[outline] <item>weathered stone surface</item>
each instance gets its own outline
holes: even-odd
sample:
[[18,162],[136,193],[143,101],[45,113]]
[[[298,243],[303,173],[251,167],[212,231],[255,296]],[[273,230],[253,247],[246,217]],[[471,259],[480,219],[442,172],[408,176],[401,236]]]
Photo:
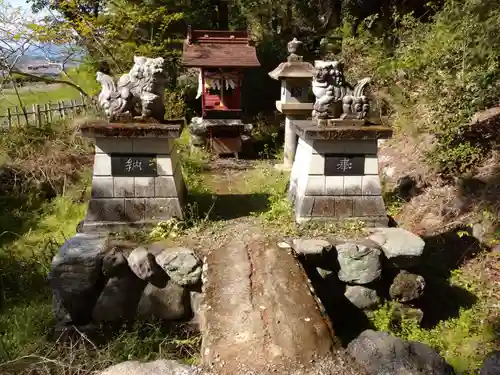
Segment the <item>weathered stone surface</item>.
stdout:
[[132,271],[127,270],[126,273],[119,276],[110,278],[95,305],[93,312],[93,318],[95,322],[114,322],[134,319],[139,301],[147,282],[138,278]]
[[[241,369],[249,369],[248,374],[292,374],[296,369],[313,367],[319,360],[333,358],[335,345],[329,323],[321,314],[319,304],[310,291],[304,270],[292,252],[284,251],[276,246],[276,242],[261,238],[257,238],[248,243],[236,240],[221,248],[206,254],[208,267],[204,273],[204,285],[205,301],[202,306],[201,330],[203,334],[202,347],[202,364],[214,368],[214,374],[223,375],[247,374]],[[305,374],[315,372],[302,371]]]
[[126,219],[125,208],[125,200],[121,198],[94,198],[89,201],[89,204],[86,217],[86,221],[96,222],[105,221],[122,221]]
[[127,260],[121,251],[115,248],[112,248],[104,255],[102,265],[102,273],[107,277],[113,277],[125,273],[129,269],[128,265]]
[[182,286],[193,285],[198,283],[201,279],[202,265],[201,261],[192,250],[185,248],[180,247],[167,249],[156,256],[156,261],[165,271],[173,281]]
[[349,344],[347,350],[370,374],[382,374],[387,375],[391,374],[420,375],[454,375],[455,373],[452,367],[436,352],[428,346],[419,342],[404,341],[385,332],[376,332],[372,330],[367,330]]
[[422,238],[402,228],[374,228],[369,238],[380,246],[386,258],[389,260],[390,264],[398,268],[409,268],[417,265],[425,247],[425,243]]
[[334,271],[330,270],[322,269],[324,268],[317,267],[316,269],[321,278],[326,279],[330,277]]
[[[57,254],[53,259],[51,269],[49,276],[49,282],[56,300],[56,307],[59,303],[69,315],[73,324],[78,325],[88,324],[92,318],[92,310],[104,286],[104,277],[101,272],[102,262],[106,244],[106,239],[97,235],[79,233],[65,242]],[[56,315],[60,315],[59,311]]]
[[181,364],[172,360],[158,360],[150,362],[128,361],[110,367],[102,372],[98,375],[171,375],[195,375],[200,374],[199,370],[192,366]]
[[159,288],[151,284],[147,285],[140,300],[137,310],[137,316],[145,318],[155,317],[157,318],[169,320],[178,320],[187,319],[192,315],[190,305],[190,296],[189,291],[170,280],[164,288]]
[[142,247],[138,247],[132,251],[129,255],[127,260],[130,268],[139,278],[143,280],[147,280],[152,277],[155,271],[155,258],[153,254],[149,253],[146,249]]
[[303,256],[312,255],[321,255],[325,252],[332,250],[332,245],[328,241],[319,239],[295,239],[293,242],[293,247],[296,252],[300,255],[305,255]]
[[203,299],[203,293],[195,291],[191,291],[190,294],[190,303],[191,309],[193,313],[193,323],[198,324],[199,324],[201,318],[200,316],[201,310],[201,306]]
[[311,262],[318,266],[329,263],[329,258],[334,247],[328,241],[319,239],[295,239],[293,242],[293,247],[296,253],[304,258],[306,261]]
[[391,285],[389,291],[391,298],[397,301],[404,303],[410,302],[416,300],[422,296],[424,292],[425,285],[425,281],[423,277],[419,275],[413,274],[403,270],[396,276]]
[[362,244],[350,243],[345,243],[336,246],[338,261],[340,266],[340,270],[338,274],[340,280],[348,283],[359,284],[361,285],[371,283],[381,276],[380,250],[366,246]]
[[357,307],[362,310],[375,308],[380,301],[376,291],[360,285],[346,287],[345,296],[351,303]]
[[479,375],[496,375],[500,374],[500,350],[499,352],[498,350],[491,353],[486,357],[484,361],[480,372]]
[[395,303],[391,315],[391,323],[395,325],[399,324],[404,320],[414,320],[419,324],[422,322],[424,315],[423,311],[420,309],[408,306],[399,303]]

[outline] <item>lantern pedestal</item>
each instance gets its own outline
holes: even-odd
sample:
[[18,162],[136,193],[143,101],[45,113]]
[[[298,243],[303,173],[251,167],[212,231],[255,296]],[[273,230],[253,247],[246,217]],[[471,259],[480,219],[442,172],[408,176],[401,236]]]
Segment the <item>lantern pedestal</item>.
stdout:
[[184,182],[176,148],[175,139],[180,136],[185,120],[170,120],[160,124],[136,123],[110,123],[106,121],[87,123],[80,126],[81,135],[95,139],[95,155],[93,171],[91,198],[83,225],[83,232],[118,231],[125,229],[152,226],[163,220],[174,218],[183,219],[183,206],[187,191]]
[[297,144],[296,133],[293,123],[294,120],[299,120],[307,118],[313,109],[313,104],[309,97],[309,91],[314,71],[314,67],[309,62],[304,62],[302,56],[297,54],[303,44],[295,38],[287,45],[289,55],[287,61],[282,63],[268,75],[272,78],[281,81],[281,95],[280,100],[276,102],[276,108],[286,115],[285,126],[284,149],[284,159],[283,164],[275,165],[275,168],[284,171],[290,171],[292,167],[295,156]]
[[298,223],[313,220],[326,220],[341,221],[347,219],[363,220],[369,226],[388,226],[388,221],[378,172],[377,139],[391,138],[392,130],[386,126],[367,125],[363,126],[353,125],[351,121],[343,122],[336,119],[335,126],[318,126],[317,120],[300,120],[292,122],[300,139],[299,140],[290,178],[289,197],[293,201],[295,219]]

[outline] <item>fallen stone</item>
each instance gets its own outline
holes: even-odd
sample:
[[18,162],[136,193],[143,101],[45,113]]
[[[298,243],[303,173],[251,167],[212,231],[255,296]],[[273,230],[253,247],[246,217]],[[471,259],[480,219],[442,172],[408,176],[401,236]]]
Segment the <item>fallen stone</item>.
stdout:
[[145,288],[139,302],[137,309],[137,316],[144,318],[151,318],[153,317],[168,320],[188,320],[192,315],[190,304],[190,295],[188,290],[177,284],[171,281],[163,288],[159,288],[149,283]]
[[142,247],[138,247],[132,251],[129,255],[127,260],[130,268],[140,279],[145,280],[149,280],[153,275],[155,271],[155,258],[153,254],[149,253],[146,249]]
[[318,273],[322,279],[329,279],[330,277],[330,275],[332,275],[334,271],[328,270],[322,269],[324,268],[317,267],[316,269]]
[[200,320],[201,304],[203,300],[203,293],[202,293],[195,291],[191,291],[190,294],[190,306],[193,313],[193,317],[192,322],[195,324],[199,325]]
[[425,247],[425,243],[422,238],[402,228],[374,228],[369,239],[375,242],[381,247],[384,254],[392,266],[405,269],[418,265],[421,256]]
[[129,269],[128,265],[127,260],[121,251],[115,248],[113,248],[105,254],[103,258],[102,269],[102,273],[107,277],[113,277],[122,274],[126,273]]
[[185,248],[180,247],[167,249],[156,256],[156,262],[164,269],[167,274],[173,281],[182,286],[194,285],[200,282],[202,270],[202,263],[201,261],[192,250]]
[[150,362],[128,361],[112,366],[105,370],[99,373],[99,375],[177,375],[198,375],[199,371],[196,367],[182,364],[172,360],[158,360]]
[[389,291],[391,298],[399,302],[406,303],[414,301],[418,299],[423,295],[425,286],[425,281],[423,277],[403,270],[396,276],[391,285]]
[[379,304],[380,300],[378,296],[376,291],[363,286],[356,285],[356,286],[346,286],[345,296],[351,303],[360,309],[365,310],[375,308]]
[[328,241],[319,239],[295,239],[293,242],[293,248],[297,254],[303,256],[308,260],[313,259],[311,260],[317,259],[321,260],[322,257],[333,249],[333,247]]
[[370,283],[378,279],[381,274],[380,250],[360,244],[352,243],[346,243],[337,245],[337,255],[340,268],[338,275],[339,279],[343,282],[362,285]]
[[293,247],[289,244],[289,243],[282,241],[277,243],[278,247],[284,249],[289,249]]
[[147,282],[138,278],[129,268],[126,273],[109,279],[93,309],[93,318],[95,322],[112,322],[129,321],[134,319],[136,315],[136,310],[142,294]]
[[63,244],[58,253],[53,259],[49,276],[49,283],[56,300],[54,305],[58,309],[63,308],[65,312],[55,311],[56,318],[68,314],[73,325],[84,325],[91,322],[93,308],[105,284],[105,279],[102,273],[102,261],[106,244],[106,239],[96,234],[90,234],[78,233]]
[[350,343],[347,349],[350,355],[367,370],[369,374],[377,375],[382,374],[387,375],[391,374],[418,375],[455,375],[455,371],[438,353],[428,346],[419,342],[405,341],[395,337],[385,332],[378,332],[371,330],[364,330],[361,335]]
[[486,357],[484,361],[481,369],[479,375],[499,375],[500,373],[500,350],[499,352],[498,350],[491,353]]
[[395,325],[399,325],[403,320],[414,320],[420,325],[424,317],[424,313],[421,309],[404,305],[399,303],[395,303],[393,307],[391,315],[391,324]]

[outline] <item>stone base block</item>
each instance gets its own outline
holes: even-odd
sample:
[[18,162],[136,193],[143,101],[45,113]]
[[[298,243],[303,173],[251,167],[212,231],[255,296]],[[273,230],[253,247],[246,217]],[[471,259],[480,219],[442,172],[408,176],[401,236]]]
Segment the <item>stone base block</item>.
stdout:
[[124,226],[141,227],[148,226],[152,223],[156,223],[162,220],[166,220],[174,217],[182,220],[184,216],[180,198],[94,198],[90,200],[86,218],[83,227],[84,232],[94,232],[100,229],[107,230],[118,227]]
[[312,220],[330,220],[339,221],[347,219],[356,219],[382,226],[388,226],[388,219],[386,213],[378,171],[377,148],[376,140],[312,140],[306,141],[299,139],[298,147],[291,174],[289,190],[289,197],[293,202],[296,221],[301,222]]
[[163,138],[104,137],[96,139],[96,145],[91,197],[83,227],[84,232],[108,231],[117,229],[142,228],[158,221],[174,218],[183,219],[183,205],[187,194],[187,190],[183,178],[177,150],[173,139]]

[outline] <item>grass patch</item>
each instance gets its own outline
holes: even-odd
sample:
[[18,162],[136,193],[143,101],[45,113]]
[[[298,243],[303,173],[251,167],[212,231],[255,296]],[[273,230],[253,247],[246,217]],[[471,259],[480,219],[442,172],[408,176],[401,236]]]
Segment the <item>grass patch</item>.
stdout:
[[[498,347],[499,330],[498,323],[500,316],[498,309],[498,299],[494,296],[499,290],[493,290],[488,284],[488,275],[481,271],[494,259],[489,255],[475,261],[473,266],[465,266],[451,272],[451,276],[447,280],[452,287],[460,288],[474,294],[477,298],[477,302],[470,307],[461,307],[456,316],[443,320],[433,327],[428,329],[420,327],[416,321],[408,319],[395,326],[391,321],[392,312],[395,307],[393,303],[389,302],[368,315],[371,321],[377,330],[389,332],[403,339],[421,342],[433,347],[453,366],[458,373],[465,374],[476,374],[487,354]],[[451,293],[445,298],[454,298]],[[498,268],[498,258],[496,262]]]
[[[76,100],[81,98],[80,92],[71,86],[63,84],[47,84],[42,82],[38,82],[18,88],[19,92],[18,97],[14,89],[3,89],[0,93],[0,115],[5,114],[7,109],[16,107],[17,105],[19,109],[24,106],[29,112],[34,104],[44,105],[50,103],[56,103],[60,101],[65,101]],[[96,94],[99,85],[95,79],[95,74],[82,67],[82,68],[69,71],[68,74],[71,80],[80,86],[85,91],[90,94]]]
[[199,335],[186,327],[174,329],[156,321],[142,322],[113,331],[102,331],[98,340],[92,343],[82,336],[68,343],[55,341],[53,336],[52,295],[46,280],[52,258],[64,241],[74,235],[77,225],[85,214],[90,183],[89,163],[85,162],[90,150],[86,141],[75,138],[71,127],[64,124],[57,124],[43,129],[15,129],[0,140],[3,158],[1,165],[4,175],[17,177],[1,179],[2,193],[0,223],[0,374],[90,374],[116,363],[130,359],[149,360],[160,358],[175,358],[190,362],[196,361],[199,350]]

